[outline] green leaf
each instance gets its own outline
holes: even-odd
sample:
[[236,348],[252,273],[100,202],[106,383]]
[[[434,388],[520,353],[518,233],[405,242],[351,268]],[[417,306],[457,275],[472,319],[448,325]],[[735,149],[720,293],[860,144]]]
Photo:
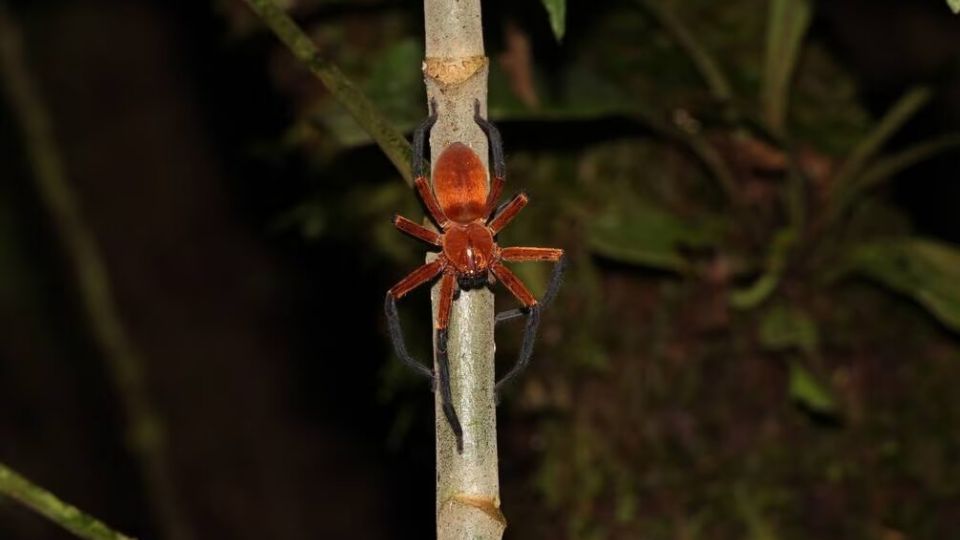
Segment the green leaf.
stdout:
[[541,0],[547,12],[550,22],[551,27],[555,36],[558,41],[562,40],[565,32],[566,8],[566,0]]
[[773,132],[782,133],[785,127],[787,106],[790,86],[801,49],[801,45],[811,20],[811,8],[809,0],[770,0],[766,50],[763,78],[762,102],[766,121]]
[[792,361],[790,365],[789,382],[789,394],[791,398],[804,407],[814,412],[824,414],[830,414],[836,411],[835,401],[829,388],[818,380],[811,372],[798,361]]
[[950,329],[960,332],[960,247],[927,239],[907,238],[864,245],[854,250],[849,263],[853,270],[915,300]]
[[688,263],[678,250],[683,247],[700,248],[717,244],[723,228],[719,221],[708,218],[699,220],[683,219],[645,202],[635,202],[627,208],[614,209],[603,214],[594,221],[588,231],[588,242],[594,252],[621,262],[671,271],[684,272],[688,270]]
[[947,3],[950,8],[953,12],[955,14],[960,14],[960,0],[947,0]]
[[819,337],[815,322],[803,311],[791,306],[778,305],[768,311],[761,320],[759,336],[761,344],[766,348],[773,351],[783,351],[793,349],[798,349],[809,355],[816,354],[819,342]]

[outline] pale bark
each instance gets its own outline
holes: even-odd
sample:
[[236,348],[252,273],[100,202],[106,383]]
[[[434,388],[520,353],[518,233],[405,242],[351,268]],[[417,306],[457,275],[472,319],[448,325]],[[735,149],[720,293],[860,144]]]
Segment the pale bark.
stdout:
[[[492,293],[485,289],[463,292],[454,303],[450,324],[448,345],[453,402],[463,427],[464,450],[458,455],[455,438],[442,412],[440,393],[436,396],[437,533],[440,540],[483,539],[501,539],[506,524],[500,509],[494,386],[494,310]],[[423,67],[428,99],[436,101],[438,118],[430,137],[431,162],[435,162],[441,151],[452,142],[461,142],[474,150],[484,163],[488,163],[488,144],[484,134],[474,121],[474,103],[479,99],[482,115],[486,116],[488,61],[484,54],[479,0],[424,0],[426,57]],[[434,317],[438,291],[434,288]]]

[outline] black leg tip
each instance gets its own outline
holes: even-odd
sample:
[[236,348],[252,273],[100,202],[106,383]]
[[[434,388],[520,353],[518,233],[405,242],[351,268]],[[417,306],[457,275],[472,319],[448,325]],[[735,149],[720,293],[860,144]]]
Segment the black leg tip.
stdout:
[[443,403],[443,410],[448,423],[455,438],[458,454],[462,454],[463,450],[463,431],[458,417],[452,404],[448,403]]

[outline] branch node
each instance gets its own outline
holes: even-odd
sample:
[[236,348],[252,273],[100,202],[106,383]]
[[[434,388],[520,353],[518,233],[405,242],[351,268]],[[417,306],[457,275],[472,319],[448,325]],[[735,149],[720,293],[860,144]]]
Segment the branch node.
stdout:
[[505,529],[507,525],[506,519],[500,509],[500,502],[499,498],[492,498],[466,494],[464,493],[458,493],[447,499],[443,505],[447,510],[455,511],[458,506],[460,510],[476,509],[480,511],[499,526]]
[[426,57],[422,68],[425,76],[432,79],[444,87],[456,86],[466,81],[485,68],[489,61],[485,55],[447,58],[431,57]]

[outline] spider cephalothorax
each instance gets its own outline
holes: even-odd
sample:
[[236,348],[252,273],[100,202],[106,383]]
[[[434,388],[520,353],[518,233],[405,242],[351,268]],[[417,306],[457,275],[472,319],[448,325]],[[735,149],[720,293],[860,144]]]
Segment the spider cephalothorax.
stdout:
[[[430,216],[441,232],[436,232],[401,216],[394,217],[394,225],[402,231],[441,250],[437,257],[415,270],[386,293],[386,311],[393,343],[399,357],[418,372],[432,378],[433,372],[410,356],[405,347],[396,308],[396,301],[418,287],[440,276],[440,290],[436,329],[437,364],[444,411],[458,444],[458,451],[462,451],[462,429],[451,401],[446,344],[450,312],[458,289],[466,290],[488,286],[496,278],[520,301],[522,308],[497,315],[498,323],[526,313],[528,317],[517,365],[496,384],[498,389],[521,370],[529,361],[538,324],[540,307],[551,300],[559,286],[563,265],[563,249],[535,247],[499,247],[495,237],[529,201],[522,192],[497,210],[496,205],[505,183],[505,168],[499,131],[479,114],[479,103],[476,104],[475,121],[486,134],[490,143],[494,173],[492,181],[488,185],[486,168],[474,150],[459,142],[452,143],[443,150],[434,166],[432,191],[424,173],[425,165],[422,157],[425,134],[437,120],[435,105],[431,103],[431,115],[415,130],[413,168],[416,175],[415,186]],[[543,301],[539,302],[513,272],[503,265],[503,261],[513,262],[534,261],[552,261],[557,263]]]

